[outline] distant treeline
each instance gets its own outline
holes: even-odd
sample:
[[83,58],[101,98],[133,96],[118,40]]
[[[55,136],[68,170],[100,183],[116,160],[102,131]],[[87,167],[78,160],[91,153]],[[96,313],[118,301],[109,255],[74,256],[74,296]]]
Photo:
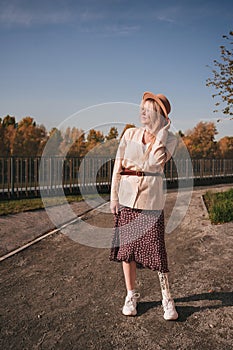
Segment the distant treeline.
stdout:
[[[74,127],[69,127],[63,132],[54,127],[48,132],[44,125],[39,125],[30,117],[25,117],[17,123],[14,116],[8,115],[0,119],[0,157],[7,157],[11,156],[22,157],[34,157],[44,155],[54,156],[59,155],[64,155],[72,157],[82,157],[89,153],[90,155],[115,156],[120,138],[126,129],[135,125],[127,123],[120,136],[116,127],[111,127],[107,135],[100,131],[93,129],[89,130],[86,135],[82,129]],[[191,158],[233,158],[233,137],[224,137],[218,141],[215,141],[215,136],[217,132],[214,122],[200,122],[193,129],[186,132],[179,131],[177,135],[179,142],[176,154],[182,158],[183,150],[182,144],[185,144],[190,154]]]

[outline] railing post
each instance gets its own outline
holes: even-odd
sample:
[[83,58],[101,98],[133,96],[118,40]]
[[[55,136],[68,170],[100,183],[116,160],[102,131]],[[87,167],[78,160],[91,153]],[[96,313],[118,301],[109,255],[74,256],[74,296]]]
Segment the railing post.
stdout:
[[52,158],[50,155],[49,160],[49,184],[50,188],[49,191],[52,191],[53,184],[52,175]]
[[189,178],[189,161],[190,160],[186,159],[186,175],[185,173],[186,182]]
[[10,167],[10,171],[11,187],[11,196],[14,196],[14,158],[15,157],[11,156]]

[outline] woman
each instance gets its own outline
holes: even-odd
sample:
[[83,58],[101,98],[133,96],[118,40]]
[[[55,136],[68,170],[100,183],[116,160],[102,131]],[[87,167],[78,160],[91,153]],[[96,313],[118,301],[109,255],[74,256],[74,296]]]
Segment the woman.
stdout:
[[114,235],[110,256],[110,261],[117,261],[122,263],[127,293],[122,311],[124,315],[133,316],[137,314],[137,304],[140,294],[135,291],[136,269],[146,267],[158,272],[162,295],[162,303],[164,310],[164,319],[169,320],[176,320],[178,316],[169,288],[168,277],[169,272],[164,237],[164,214],[163,173],[165,162],[171,158],[177,143],[176,137],[169,131],[170,123],[168,116],[171,109],[169,101],[164,95],[145,92],[141,102],[141,112],[140,116],[142,127],[127,129],[121,139],[118,149],[113,171],[111,191],[111,201],[110,208],[115,220]]

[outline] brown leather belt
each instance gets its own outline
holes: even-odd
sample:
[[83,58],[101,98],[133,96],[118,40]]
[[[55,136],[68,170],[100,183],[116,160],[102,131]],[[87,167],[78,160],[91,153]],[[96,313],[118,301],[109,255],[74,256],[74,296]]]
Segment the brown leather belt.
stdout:
[[154,173],[142,171],[138,170],[140,171],[138,171],[126,169],[125,169],[120,172],[121,175],[127,175],[140,176],[138,177],[145,176],[162,176],[162,174],[157,172],[158,173]]

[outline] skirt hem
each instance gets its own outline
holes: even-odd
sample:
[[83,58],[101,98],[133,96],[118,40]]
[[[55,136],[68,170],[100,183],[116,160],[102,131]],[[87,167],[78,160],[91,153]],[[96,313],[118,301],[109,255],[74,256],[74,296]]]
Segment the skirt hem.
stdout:
[[161,269],[161,268],[149,265],[139,262],[134,259],[126,259],[122,260],[124,259],[111,258],[110,256],[109,260],[115,262],[122,263],[120,262],[125,262],[129,263],[133,261],[137,262],[136,263],[136,267],[139,269],[142,269],[147,268],[153,271],[158,271],[162,273],[166,273],[170,272],[169,269]]

